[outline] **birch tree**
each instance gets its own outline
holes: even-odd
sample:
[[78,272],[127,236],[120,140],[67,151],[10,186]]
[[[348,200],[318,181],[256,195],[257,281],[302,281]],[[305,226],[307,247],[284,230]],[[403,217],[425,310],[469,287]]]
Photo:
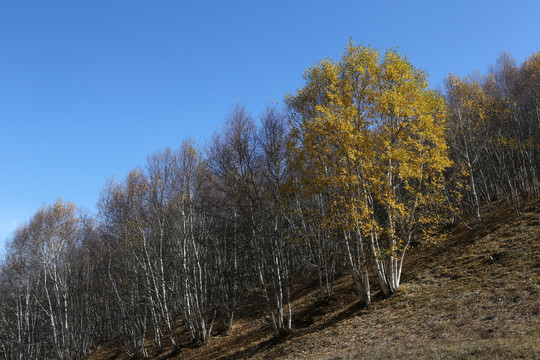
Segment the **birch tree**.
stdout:
[[341,236],[346,259],[361,300],[367,305],[371,302],[371,294],[368,268],[373,267],[383,294],[389,295],[398,289],[405,252],[415,237],[428,242],[436,232],[434,226],[441,220],[443,172],[450,164],[444,139],[445,110],[443,97],[427,89],[426,75],[394,50],[386,51],[382,57],[379,51],[350,43],[340,61],[324,60],[307,71],[305,87],[287,99],[293,118],[293,141],[291,145],[293,166],[301,174],[302,184],[298,190],[309,197],[325,195],[329,200],[320,226],[338,232]]
[[274,331],[274,335],[278,336],[292,325],[290,299],[291,264],[290,251],[285,240],[286,222],[282,208],[281,189],[287,176],[285,159],[286,133],[284,118],[276,109],[269,108],[262,117],[262,127],[258,132],[254,121],[242,106],[236,106],[222,133],[217,134],[210,150],[208,165],[216,181],[216,185],[227,199],[231,211],[228,215],[228,220],[234,229],[234,246],[247,247],[248,252],[244,252],[243,256],[250,256],[249,267],[243,269],[251,280],[247,285],[254,285],[254,289],[262,298],[265,304],[267,318]]

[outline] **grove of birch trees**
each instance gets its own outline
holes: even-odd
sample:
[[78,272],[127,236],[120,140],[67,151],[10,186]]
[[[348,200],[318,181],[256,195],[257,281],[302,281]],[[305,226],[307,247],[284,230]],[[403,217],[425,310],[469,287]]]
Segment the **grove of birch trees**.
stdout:
[[428,75],[395,50],[382,51],[350,42],[339,60],[324,59],[306,71],[304,87],[286,97],[283,105],[270,105],[256,118],[241,104],[235,105],[224,124],[204,147],[187,138],[178,148],[151,153],[144,164],[121,179],[110,179],[103,188],[95,215],[85,214],[63,199],[41,207],[27,223],[21,224],[10,238],[0,267],[0,359],[81,359],[106,340],[114,339],[125,353],[134,358],[171,347],[178,349],[188,341],[201,344],[217,334],[226,334],[234,324],[248,295],[260,304],[259,318],[277,338],[294,327],[293,286],[306,282],[318,284],[318,299],[332,301],[336,276],[348,274],[362,304],[369,307],[376,291],[387,297],[398,291],[406,252],[416,244],[430,244],[441,238],[442,229],[461,220],[470,226],[481,226],[483,212],[501,203],[512,204],[519,215],[523,199],[540,195],[540,53],[533,54],[520,65],[504,52],[484,76],[462,77],[451,74],[445,80],[444,92],[429,89]]

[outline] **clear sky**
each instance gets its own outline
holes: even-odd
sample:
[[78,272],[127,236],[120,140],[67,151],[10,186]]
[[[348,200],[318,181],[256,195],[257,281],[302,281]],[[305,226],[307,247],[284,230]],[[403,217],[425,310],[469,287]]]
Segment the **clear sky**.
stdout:
[[464,76],[477,71],[484,72],[502,50],[509,51],[520,63],[540,47],[540,1],[532,1],[435,1],[333,1],[256,0],[236,1],[124,0],[91,1],[18,0],[0,2],[0,248],[17,224],[25,223],[43,203],[51,203],[60,197],[92,212],[107,178],[121,178],[131,169],[144,163],[148,154],[166,147],[176,148],[187,135],[204,144],[224,120],[237,100],[245,104],[256,117],[268,101],[280,101],[286,93],[293,92],[303,85],[302,74],[306,69],[324,57],[339,57],[349,39],[383,49],[396,47],[430,75],[432,86],[440,84],[449,71]]

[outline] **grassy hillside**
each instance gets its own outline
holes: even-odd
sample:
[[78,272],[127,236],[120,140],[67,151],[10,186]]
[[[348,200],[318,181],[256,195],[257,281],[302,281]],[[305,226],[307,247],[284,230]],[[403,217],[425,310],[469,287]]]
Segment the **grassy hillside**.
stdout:
[[[481,359],[540,358],[540,198],[525,204],[523,214],[517,217],[512,209],[503,207],[485,214],[485,221],[481,228],[470,230],[461,225],[453,229],[447,240],[437,246],[426,249],[415,248],[410,252],[404,268],[404,278],[399,292],[390,298],[375,298],[374,304],[367,310],[356,305],[354,291],[349,277],[342,276],[336,283],[336,300],[329,304],[317,302],[315,285],[305,282],[295,290],[297,300],[293,304],[295,327],[289,336],[278,340],[272,338],[271,330],[259,320],[256,301],[248,296],[245,300],[245,307],[230,333],[214,336],[207,344],[200,346],[185,344],[176,354],[169,351],[154,355],[154,359],[354,359],[358,358],[375,359],[407,358],[416,359],[477,358]],[[89,356],[91,360],[114,359],[126,359],[113,340]]]

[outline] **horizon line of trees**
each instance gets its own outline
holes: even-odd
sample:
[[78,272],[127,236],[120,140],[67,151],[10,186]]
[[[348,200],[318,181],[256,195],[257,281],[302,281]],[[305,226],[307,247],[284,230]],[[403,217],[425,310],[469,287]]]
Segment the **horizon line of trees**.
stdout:
[[108,339],[116,338],[123,351],[131,357],[148,357],[150,345],[159,352],[166,346],[178,347],[184,340],[177,330],[180,323],[192,342],[205,342],[214,334],[227,332],[233,325],[247,293],[255,295],[262,305],[260,319],[279,337],[295,326],[290,288],[300,280],[311,279],[318,283],[320,300],[332,300],[336,275],[350,273],[360,302],[368,307],[376,290],[388,297],[398,290],[407,249],[418,243],[431,244],[444,237],[442,230],[473,214],[472,227],[482,223],[481,206],[493,207],[502,201],[513,205],[519,215],[522,198],[540,195],[540,53],[535,53],[520,65],[504,52],[486,74],[463,78],[452,74],[446,78],[444,93],[428,89],[427,75],[394,50],[382,51],[350,42],[340,60],[323,60],[305,72],[305,87],[286,97],[284,107],[268,106],[256,121],[241,104],[235,106],[225,123],[203,150],[187,138],[177,150],[168,149],[149,155],[145,166],[130,171],[124,179],[107,181],[99,200],[97,218],[79,212],[73,204],[59,200],[38,210],[29,222],[18,227],[8,244],[0,270],[0,359],[84,359],[91,350]]

